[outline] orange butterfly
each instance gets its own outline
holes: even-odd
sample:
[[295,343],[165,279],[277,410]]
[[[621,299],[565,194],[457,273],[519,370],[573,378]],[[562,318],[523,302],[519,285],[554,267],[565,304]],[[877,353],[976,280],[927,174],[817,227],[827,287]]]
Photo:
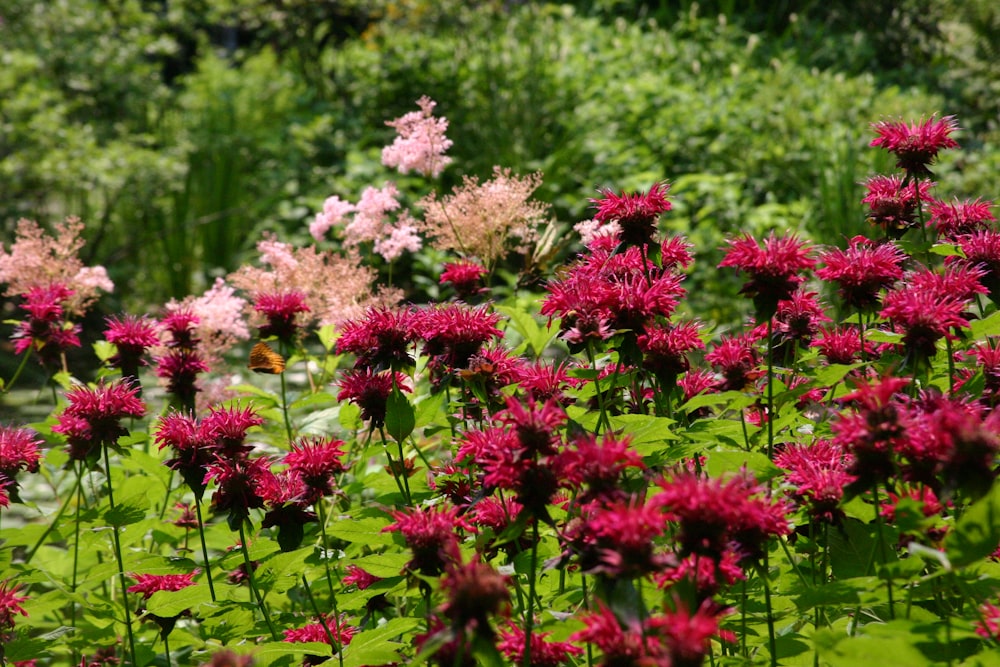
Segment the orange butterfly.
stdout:
[[259,373],[274,374],[279,374],[283,372],[286,366],[285,359],[277,352],[272,349],[266,342],[260,341],[255,344],[250,353],[248,367],[251,370]]

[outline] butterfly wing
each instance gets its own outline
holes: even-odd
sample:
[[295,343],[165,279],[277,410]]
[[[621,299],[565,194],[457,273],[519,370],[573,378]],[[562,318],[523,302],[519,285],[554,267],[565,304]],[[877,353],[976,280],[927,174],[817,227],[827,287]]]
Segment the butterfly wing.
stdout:
[[255,344],[251,350],[249,358],[248,367],[251,370],[259,373],[272,374],[279,374],[283,372],[286,366],[285,359],[277,352],[270,347],[266,342],[260,341]]

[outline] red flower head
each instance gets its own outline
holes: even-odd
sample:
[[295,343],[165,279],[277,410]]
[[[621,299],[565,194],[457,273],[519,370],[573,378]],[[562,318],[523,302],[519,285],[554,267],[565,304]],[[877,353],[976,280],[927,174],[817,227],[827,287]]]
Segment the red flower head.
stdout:
[[15,478],[19,471],[38,472],[41,455],[39,447],[43,442],[35,432],[27,428],[8,426],[0,426],[0,490],[12,500],[19,503],[18,488]]
[[626,500],[616,500],[605,506],[593,503],[578,526],[579,533],[574,540],[578,547],[581,566],[586,572],[599,572],[612,579],[633,579],[660,570],[666,563],[663,554],[655,553],[654,540],[663,534],[666,526],[666,516],[657,504],[645,503],[640,499],[633,496]]
[[720,370],[723,380],[719,387],[719,391],[741,390],[761,376],[763,372],[758,368],[759,356],[753,345],[753,341],[745,335],[732,337],[725,337],[705,356],[705,360]]
[[623,473],[629,468],[645,470],[641,455],[632,448],[629,437],[605,433],[599,441],[597,436],[588,433],[575,436],[570,443],[570,447],[565,454],[567,477],[574,486],[587,488],[577,499],[581,503],[601,498],[606,501],[625,500],[626,496],[621,484]]
[[200,320],[188,307],[182,307],[171,310],[161,321],[161,325],[171,339],[166,343],[170,347],[178,347],[192,350],[200,342],[196,334],[196,328]]
[[730,248],[719,267],[734,267],[748,274],[751,279],[741,288],[741,293],[751,297],[754,302],[758,321],[765,322],[776,312],[778,301],[789,299],[801,283],[807,279],[800,273],[814,267],[815,261],[811,258],[809,245],[793,236],[777,237],[773,231],[764,241],[763,247],[749,235],[729,241]]
[[637,340],[639,348],[644,354],[644,367],[650,371],[658,378],[665,389],[675,385],[677,376],[689,370],[690,364],[686,356],[688,352],[706,347],[699,336],[700,323],[689,321],[666,327],[650,327]]
[[385,422],[388,399],[395,385],[402,392],[413,392],[406,384],[408,378],[401,373],[392,371],[374,372],[368,368],[357,370],[349,370],[342,373],[339,383],[340,389],[337,400],[346,400],[357,405],[361,410],[361,418],[370,422],[373,428],[380,428]]
[[138,395],[137,387],[127,382],[107,383],[102,382],[93,388],[81,385],[70,390],[66,395],[69,405],[57,418],[58,423],[52,428],[53,432],[62,433],[67,437],[71,459],[95,464],[102,445],[117,449],[117,440],[129,432],[122,424],[121,419],[142,417],[145,412],[145,405]]
[[273,336],[287,344],[292,344],[301,326],[298,316],[302,313],[306,313],[310,311],[309,307],[306,302],[306,296],[301,291],[262,292],[258,294],[253,308],[266,317],[266,323],[258,327],[260,338],[265,339]]
[[759,559],[768,538],[773,535],[784,535],[790,531],[785,515],[788,509],[783,502],[772,502],[767,489],[757,484],[748,473],[733,476],[726,480],[703,478],[693,474],[682,473],[660,481],[662,489],[651,501],[667,512],[669,520],[679,524],[680,557],[695,553],[720,561],[725,551],[734,548],[744,562]]
[[[552,633],[535,631],[531,635],[530,665],[534,667],[559,667],[571,662],[574,656],[580,656],[585,650],[568,642],[551,641],[547,639]],[[497,647],[504,656],[514,665],[523,665],[526,635],[523,629],[518,625],[508,621],[500,633],[500,640]]]
[[342,584],[345,586],[355,585],[358,590],[365,590],[375,583],[382,580],[381,578],[371,574],[354,564],[347,565],[345,574],[342,579]]
[[502,334],[497,327],[501,317],[498,313],[490,312],[487,306],[472,307],[459,303],[450,303],[418,311],[414,316],[413,325],[419,338],[424,341],[424,353],[433,358],[429,364],[436,381],[440,383],[452,372],[467,368],[470,358],[481,350],[483,345],[492,339],[501,340]]
[[441,588],[446,597],[446,601],[440,610],[443,615],[452,621],[452,627],[459,632],[469,629],[486,637],[492,637],[493,631],[489,624],[489,617],[503,613],[509,603],[508,578],[498,573],[492,566],[476,559],[466,564],[455,561],[448,564],[444,576],[441,581]]
[[[570,636],[570,641],[595,645],[603,653],[603,666],[610,667],[620,665],[636,666],[646,664],[641,660],[647,657],[648,641],[642,628],[633,626],[624,628],[615,615],[604,603],[598,601],[598,611],[583,616],[582,620],[586,627]],[[670,664],[668,662],[649,664]]]
[[829,441],[821,440],[810,446],[789,444],[775,458],[776,465],[789,471],[784,479],[789,486],[789,495],[799,503],[807,506],[811,517],[815,520],[830,523],[838,521],[844,514],[839,505],[843,497],[845,487],[855,481],[856,477],[848,473],[843,450]]
[[525,392],[527,398],[539,402],[545,402],[551,399],[555,400],[561,404],[565,405],[571,400],[565,395],[565,390],[574,384],[574,379],[570,377],[564,364],[554,364],[537,361],[533,364],[524,366],[519,370],[518,387]]
[[173,451],[173,457],[164,461],[167,466],[180,472],[184,480],[199,499],[203,496],[205,488],[204,481],[208,466],[216,457],[214,440],[206,433],[203,424],[199,424],[193,415],[177,412],[172,412],[160,418],[155,436],[155,441],[160,449],[169,446]]
[[406,568],[434,577],[444,570],[447,563],[457,561],[459,557],[458,538],[455,533],[456,528],[474,533],[474,528],[458,516],[458,508],[439,506],[427,508],[415,508],[404,511],[392,511],[394,523],[384,528],[382,532],[400,532],[414,555]]
[[290,470],[286,469],[275,474],[262,477],[258,491],[267,506],[267,511],[261,523],[261,528],[277,527],[277,541],[282,551],[292,551],[298,548],[304,538],[304,524],[317,521],[317,514],[308,510],[309,491],[300,477]]
[[925,181],[903,185],[903,180],[898,176],[874,176],[864,183],[868,191],[860,203],[869,205],[868,221],[882,228],[888,238],[898,239],[908,229],[917,226],[917,203],[922,202],[934,202],[929,193],[933,183]]
[[601,190],[602,198],[590,200],[597,210],[594,219],[604,224],[616,221],[621,229],[620,240],[626,246],[639,246],[652,244],[658,215],[671,209],[671,204],[667,199],[668,183],[657,183],[648,192],[626,193],[616,194],[609,189]]
[[887,319],[895,326],[903,329],[903,344],[909,359],[918,364],[936,355],[936,342],[944,337],[955,338],[950,329],[967,327],[969,323],[965,318],[965,300],[941,294],[937,290],[921,289],[916,286],[909,286],[886,293],[880,316]]
[[196,571],[186,574],[155,575],[151,574],[129,574],[137,583],[126,590],[131,593],[141,593],[146,601],[155,593],[161,591],[178,591],[195,584],[193,579],[200,572]]
[[252,656],[246,655],[239,655],[230,650],[227,649],[216,652],[212,657],[212,661],[208,663],[204,663],[201,667],[253,667],[253,661]]
[[[858,360],[861,350],[861,338],[858,328],[852,324],[830,329],[825,328],[820,331],[820,337],[811,343],[811,347],[819,348],[820,353],[825,359],[828,364],[851,364]],[[866,342],[866,352],[870,355],[874,353],[875,349],[871,343]]]
[[847,305],[864,312],[872,311],[878,304],[879,291],[888,288],[903,276],[902,265],[907,256],[892,242],[878,244],[861,236],[855,236],[850,242],[847,250],[833,249],[823,252],[820,259],[826,265],[815,273],[821,279],[837,283],[841,297]]
[[871,124],[877,135],[871,142],[870,146],[883,148],[896,156],[897,160],[896,166],[913,176],[930,176],[929,165],[933,163],[940,150],[958,147],[958,143],[949,136],[959,128],[954,116],[945,116],[937,120],[933,115],[926,120],[908,124],[902,121],[881,121]]
[[976,622],[976,633],[985,639],[989,639],[995,641],[1000,641],[1000,607],[989,602],[984,602],[978,609],[982,619]]
[[264,507],[264,500],[260,492],[265,485],[271,483],[270,459],[263,457],[255,459],[236,459],[232,460],[219,458],[209,466],[204,481],[205,486],[212,480],[216,480],[217,487],[212,499],[213,508],[218,512],[228,512],[228,522],[231,530],[238,530],[241,522],[248,520],[250,509]]
[[177,347],[169,349],[165,355],[156,359],[157,366],[156,375],[167,380],[167,392],[176,398],[181,407],[188,410],[194,410],[195,396],[199,390],[196,384],[197,376],[201,373],[208,372],[210,368],[197,351]]
[[64,353],[71,348],[80,346],[79,333],[81,327],[65,322],[63,303],[73,295],[73,291],[60,284],[33,287],[23,295],[25,302],[20,306],[30,315],[19,324],[11,338],[15,341],[14,350],[17,355],[29,349],[34,351],[43,367],[53,370],[62,370]]
[[661,636],[669,654],[670,660],[661,664],[668,664],[672,667],[700,667],[711,650],[710,642],[713,637],[732,638],[729,632],[720,632],[718,617],[730,612],[726,611],[720,612],[717,605],[711,599],[705,599],[694,613],[676,599],[676,610],[667,610],[661,615],[651,616],[646,624],[654,634]]
[[908,436],[908,430],[914,423],[914,419],[905,405],[897,398],[897,393],[910,382],[904,378],[886,377],[874,382],[856,382],[856,390],[840,399],[845,403],[856,402],[857,410],[842,412],[832,426],[835,436],[833,442],[850,455],[848,471],[858,479],[849,489],[865,489],[887,480],[895,473],[897,468],[894,450],[898,449]]
[[991,228],[990,223],[996,220],[991,211],[992,202],[977,199],[973,201],[968,200],[949,203],[938,201],[933,202],[930,208],[930,217],[927,226],[933,226],[942,237],[949,239],[953,239],[965,234],[986,231]]
[[372,308],[360,319],[346,321],[341,327],[341,334],[336,347],[338,353],[353,353],[356,357],[355,368],[366,368],[377,371],[390,369],[399,370],[412,366],[413,362],[409,349],[418,336],[415,326],[415,312],[410,308],[382,309]]
[[1000,302],[1000,233],[992,230],[974,231],[968,234],[960,236],[957,240],[965,258],[954,256],[946,258],[947,263],[975,267],[983,272],[980,281],[994,303]]
[[249,429],[264,424],[264,419],[250,406],[241,406],[237,404],[227,408],[213,406],[210,410],[210,414],[202,420],[201,429],[205,437],[210,440],[217,456],[230,459],[243,458],[254,448],[245,442]]
[[462,260],[457,262],[444,264],[444,270],[440,278],[440,284],[451,284],[454,288],[458,297],[464,300],[468,300],[476,297],[483,292],[482,279],[489,272],[485,267],[475,262],[467,260]]
[[776,347],[797,345],[808,347],[813,337],[818,333],[820,324],[832,321],[825,313],[823,305],[819,302],[815,292],[804,292],[800,290],[794,293],[790,299],[779,302],[773,325],[774,343]]
[[[318,620],[301,628],[287,629],[283,631],[285,637],[284,641],[290,643],[323,643],[333,646],[335,651],[339,650],[350,644],[356,631],[354,627],[347,625],[345,618],[339,618],[332,614],[325,617],[322,621]],[[327,657],[306,655],[303,665],[317,665],[327,661]]]
[[291,447],[291,451],[282,460],[289,466],[289,470],[302,480],[306,487],[307,495],[305,499],[306,504],[311,504],[333,493],[334,476],[346,470],[341,458],[346,454],[343,449],[344,441],[314,437],[302,439]]
[[7,631],[13,630],[15,623],[15,615],[27,616],[28,614],[20,604],[28,600],[27,596],[19,595],[20,589],[19,585],[11,585],[9,581],[0,582],[0,633]]
[[117,353],[108,360],[109,366],[122,369],[123,377],[137,377],[139,367],[147,364],[142,357],[148,349],[158,343],[157,323],[149,318],[126,315],[121,318],[110,317],[106,319],[107,327],[105,334],[106,340],[116,346]]

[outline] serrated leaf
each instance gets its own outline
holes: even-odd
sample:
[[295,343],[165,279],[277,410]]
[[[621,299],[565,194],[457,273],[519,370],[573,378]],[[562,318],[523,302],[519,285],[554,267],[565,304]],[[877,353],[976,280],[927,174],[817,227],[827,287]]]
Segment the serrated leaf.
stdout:
[[860,597],[856,589],[850,581],[834,582],[808,589],[798,596],[795,600],[795,605],[801,613],[819,606],[828,606],[851,605],[860,603]]
[[386,519],[365,518],[357,519],[348,517],[331,523],[326,529],[329,536],[344,540],[352,543],[389,545],[395,543],[390,533],[381,531],[391,523]]
[[1000,335],[1000,310],[999,310],[980,320],[972,320],[970,324],[971,337],[976,340],[982,340],[988,337]]
[[754,474],[758,482],[765,482],[783,474],[782,470],[773,464],[764,454],[754,451],[749,452],[741,451],[715,451],[706,452],[707,457],[706,468],[710,476],[717,477],[726,474],[736,473],[745,468]]

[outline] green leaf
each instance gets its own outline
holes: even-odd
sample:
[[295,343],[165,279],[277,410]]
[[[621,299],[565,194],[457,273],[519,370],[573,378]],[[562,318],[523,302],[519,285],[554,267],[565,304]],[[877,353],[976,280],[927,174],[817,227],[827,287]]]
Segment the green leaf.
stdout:
[[103,340],[94,342],[92,346],[96,356],[102,364],[106,362],[117,353],[117,349],[115,345],[109,342]]
[[128,497],[123,500],[116,502],[114,509],[110,509],[104,513],[104,520],[108,525],[120,527],[140,522],[146,518],[146,513],[150,505],[146,492],[142,492]]
[[424,397],[416,403],[415,410],[415,428],[420,428],[432,423],[440,413],[446,397],[446,393],[442,392]]
[[331,523],[327,528],[327,535],[352,543],[390,545],[394,542],[391,533],[381,531],[391,523],[385,518],[368,518],[356,519],[348,517]]
[[852,605],[860,602],[860,596],[850,580],[839,582],[832,582],[825,585],[807,589],[795,599],[795,605],[801,613],[818,606],[829,606]]
[[982,498],[970,506],[962,515],[948,535],[945,541],[946,552],[953,567],[964,567],[989,556],[997,547],[1000,542],[1000,484],[994,483],[988,493]]
[[727,473],[737,473],[744,467],[754,474],[758,482],[763,482],[781,475],[783,471],[772,463],[764,454],[757,452],[714,450],[707,453],[706,469],[710,476],[717,477]]
[[990,336],[995,336],[1000,335],[1000,310],[999,310],[980,320],[972,320],[970,323],[970,329],[973,340],[982,340]]
[[416,421],[414,409],[403,393],[398,387],[394,387],[387,400],[385,423],[386,431],[398,442],[403,442],[413,431]]
[[148,612],[166,618],[177,616],[187,610],[194,610],[200,605],[211,601],[211,595],[207,584],[198,584],[176,591],[159,591],[153,594],[146,602],[146,608]]
[[337,327],[332,324],[325,324],[318,329],[317,334],[320,342],[323,346],[325,350],[329,352],[333,347],[338,337],[337,332]]
[[379,665],[400,662],[399,650],[404,645],[392,640],[412,632],[421,625],[418,618],[395,618],[381,626],[356,634],[345,651],[344,660],[344,667],[362,667],[366,665]]

